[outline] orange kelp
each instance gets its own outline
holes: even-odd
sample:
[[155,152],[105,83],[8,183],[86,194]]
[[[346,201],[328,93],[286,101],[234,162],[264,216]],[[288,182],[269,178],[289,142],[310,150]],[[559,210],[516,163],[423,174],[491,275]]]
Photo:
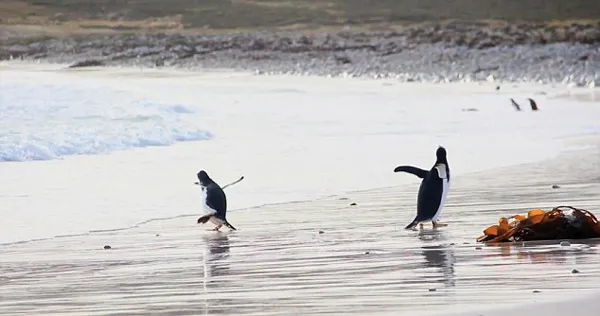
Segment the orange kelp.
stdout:
[[568,206],[559,206],[547,212],[540,209],[529,210],[527,217],[520,215],[515,215],[508,218],[500,217],[498,225],[492,225],[484,230],[484,235],[477,238],[477,242],[507,242],[541,240],[572,239],[579,239],[596,238],[600,237],[600,224],[596,217],[589,211]]

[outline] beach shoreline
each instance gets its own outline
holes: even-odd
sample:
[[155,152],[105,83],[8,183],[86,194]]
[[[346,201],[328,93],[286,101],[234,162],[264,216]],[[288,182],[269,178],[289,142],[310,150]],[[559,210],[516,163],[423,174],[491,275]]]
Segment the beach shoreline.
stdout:
[[[598,212],[600,203],[596,195],[600,170],[588,166],[599,154],[598,137],[585,139],[594,149],[564,153],[550,160],[460,176],[455,178],[444,221],[450,224],[436,233],[429,228],[420,233],[402,230],[401,222],[410,219],[410,212],[398,211],[398,205],[413,205],[416,184],[349,193],[311,201],[260,206],[231,213],[230,220],[237,225],[238,231],[216,233],[196,224],[194,215],[151,221],[133,228],[0,246],[5,254],[0,260],[1,277],[11,281],[0,286],[0,314],[20,314],[75,315],[83,311],[103,316],[125,311],[132,316],[159,312],[163,315],[233,314],[288,315],[291,309],[303,314],[357,314],[389,315],[407,312],[413,315],[490,316],[508,312],[519,316],[541,311],[550,316],[561,315],[567,310],[588,313],[596,309],[592,299],[599,295],[595,286],[600,277],[596,262],[599,240],[572,241],[568,248],[556,242],[500,246],[477,244],[476,234],[499,217],[536,208],[547,209],[564,203]],[[46,296],[31,290],[30,285],[43,283]],[[361,209],[369,209],[370,217],[356,216]],[[560,184],[560,189],[551,189],[552,184]],[[110,245],[112,249],[102,250],[103,245]],[[571,274],[572,269],[580,270],[580,274]],[[479,211],[486,215],[467,215]]]
[[[510,98],[539,95],[542,101],[542,111],[546,112],[545,103],[556,99],[573,98],[577,99],[591,95],[590,100],[594,98],[594,89],[553,87],[537,84],[523,84],[516,86],[507,86],[496,92],[494,83],[454,83],[438,85],[415,83],[398,83],[391,80],[376,81],[364,78],[346,78],[300,77],[284,75],[263,77],[257,77],[253,74],[233,71],[205,72],[199,73],[173,69],[143,69],[132,67],[67,69],[64,65],[42,64],[27,62],[0,62],[0,75],[25,71],[13,77],[13,84],[36,82],[47,84],[65,79],[94,86],[96,82],[109,84],[118,89],[122,84],[152,100],[172,104],[191,112],[199,111],[194,105],[195,95],[188,93],[206,84],[209,90],[237,91],[240,87],[236,82],[244,82],[244,89],[261,89],[265,86],[284,97],[274,105],[286,102],[287,96],[297,98],[299,94],[329,93],[336,91],[342,94],[352,91],[368,96],[375,92],[391,96],[390,110],[394,112],[396,95],[405,96],[405,93],[427,93],[432,89],[447,96],[460,96],[466,93],[477,95],[496,94]],[[162,164],[162,159],[181,161],[183,165],[179,168],[186,168],[195,172],[198,165],[213,165],[217,172],[228,178],[234,179],[242,175],[258,180],[263,177],[258,170],[268,172],[260,162],[262,156],[244,161],[231,157],[230,150],[223,150],[221,145],[212,145],[214,141],[228,141],[227,148],[240,146],[240,137],[245,138],[244,133],[235,131],[249,129],[242,126],[232,130],[221,128],[221,122],[240,115],[237,105],[211,121],[198,117],[202,122],[202,128],[217,136],[215,140],[195,142],[185,141],[166,146],[136,148],[99,155],[77,155],[59,156],[54,160],[37,162],[33,165],[23,165],[21,161],[6,177],[18,181],[21,172],[35,172],[48,177],[55,177],[55,167],[67,170],[70,164],[89,164],[90,168],[106,169],[104,159],[118,163],[130,161],[128,169],[144,171],[132,162],[140,158],[147,160],[146,164]],[[367,188],[388,187],[398,184],[416,182],[415,179],[388,174],[380,180],[358,181],[359,175],[368,176],[368,172],[357,170],[357,175],[352,176],[346,172],[353,162],[347,168],[339,167],[340,176],[347,177],[344,183],[339,183],[337,188],[321,185],[319,189],[311,190],[301,186],[294,189],[305,193],[294,194],[285,180],[276,180],[281,189],[277,198],[254,191],[248,192],[241,202],[234,200],[230,207],[236,210],[258,205],[274,203],[280,204],[290,200],[299,201],[314,198],[320,198]],[[564,143],[554,149],[544,148],[543,143],[534,144],[523,143],[520,148],[532,156],[515,158],[509,153],[496,153],[493,164],[487,164],[469,155],[476,143],[463,146],[460,142],[440,140],[429,145],[434,147],[441,142],[451,146],[453,159],[466,160],[459,164],[453,164],[454,175],[471,174],[493,168],[511,166],[551,158],[566,148],[577,150],[586,146],[585,142],[580,145],[574,142],[583,136],[568,135],[559,140]],[[379,150],[385,157],[361,159],[363,166],[384,161],[391,167],[398,163],[397,159],[410,157],[400,148]],[[496,105],[457,104],[458,108],[449,111],[470,120],[459,107],[481,111],[495,110]],[[268,149],[263,137],[270,137],[271,132],[268,128],[259,134],[243,141],[255,147]],[[214,151],[220,157],[215,160],[204,157],[199,162],[189,159],[203,150]],[[92,172],[83,171],[90,176],[75,176],[69,180],[95,186]],[[117,227],[96,227],[91,230],[132,227],[149,219],[147,216]],[[165,85],[172,85],[180,89],[177,93],[163,94],[160,89],[152,89]],[[184,210],[194,204],[193,198],[181,200],[174,208]],[[228,97],[201,111],[205,112],[212,107],[219,108],[232,102]],[[360,155],[360,147],[356,149],[355,140],[349,139],[348,150]],[[178,177],[171,181],[184,181],[183,169],[170,171]],[[350,129],[355,125],[334,113],[335,120],[340,120]],[[416,154],[426,160],[427,149]],[[129,177],[139,177],[136,172],[126,171]],[[297,174],[304,181],[310,181],[308,175]],[[281,161],[290,160],[287,154],[281,153]],[[182,194],[173,189],[169,194],[174,197]],[[332,152],[334,159],[348,159]],[[245,118],[234,124],[249,124]],[[284,138],[281,146],[288,146],[289,141]],[[309,146],[319,140],[315,139],[302,146]],[[117,181],[110,177],[106,177],[105,182]],[[160,218],[171,217],[166,213],[156,217]],[[356,108],[357,113],[362,113],[362,105]],[[485,138],[476,142],[482,142],[478,147],[487,142]],[[510,104],[506,103],[506,110],[510,113]],[[519,119],[530,120],[526,114]],[[190,214],[188,210],[175,215]],[[348,120],[354,120],[350,110]],[[296,164],[305,162],[294,158]],[[188,191],[178,184],[179,190]],[[148,181],[152,182],[154,178],[147,176]],[[298,108],[299,113],[308,111]],[[162,194],[159,189],[154,195]],[[86,191],[90,198],[96,198]],[[44,201],[49,197],[41,196]],[[313,110],[322,110],[321,106]],[[432,142],[427,140],[423,145]]]
[[[594,309],[589,300],[573,301],[567,296],[585,292],[596,298],[598,241],[572,241],[568,248],[556,242],[498,247],[475,243],[475,238],[498,218],[534,208],[548,209],[565,203],[597,213],[600,172],[596,165],[600,144],[597,134],[560,136],[558,147],[544,148],[549,135],[515,133],[512,144],[503,147],[498,133],[460,146],[465,140],[440,139],[449,145],[454,178],[443,220],[451,225],[438,231],[411,232],[402,229],[413,217],[418,179],[391,173],[396,164],[430,160],[436,140],[410,136],[412,156],[401,149],[383,154],[391,141],[402,143],[398,137],[383,137],[374,158],[361,157],[373,138],[359,139],[357,133],[346,140],[332,132],[354,130],[358,124],[364,133],[399,133],[403,130],[373,129],[399,124],[390,118],[403,118],[421,107],[396,101],[412,92],[426,93],[434,88],[448,106],[418,104],[456,118],[464,125],[480,120],[485,124],[496,121],[533,134],[528,124],[540,128],[559,117],[569,123],[579,118],[567,116],[561,101],[567,99],[594,101],[594,90],[525,84],[500,88],[501,99],[478,103],[476,97],[495,91],[495,83],[432,85],[351,78],[294,77],[284,76],[261,77],[228,71],[199,73],[167,69],[150,70],[131,67],[65,69],[64,65],[33,64],[17,62],[3,62],[0,71],[18,71],[24,63],[37,75],[14,80],[42,86],[68,78],[64,84],[111,82],[101,88],[123,85],[139,92],[159,105],[200,113],[201,126],[217,135],[215,140],[177,143],[171,146],[136,148],[99,155],[75,155],[48,161],[2,163],[6,194],[1,197],[15,203],[13,209],[41,209],[26,225],[39,221],[47,228],[62,224],[53,211],[75,209],[80,213],[66,213],[69,222],[84,226],[88,220],[122,224],[126,215],[136,212],[148,219],[151,207],[179,211],[179,216],[136,221],[132,227],[0,245],[0,314],[5,315],[118,315],[173,315],[224,314],[290,315],[290,311],[305,314],[439,315],[457,311],[466,316],[494,313],[504,308],[519,316],[529,315],[529,307],[548,309],[547,316],[563,310],[551,304],[575,304],[583,313]],[[246,181],[227,189],[233,210],[227,217],[239,231],[216,233],[196,224],[195,215],[181,215],[182,210],[192,210],[198,203],[194,175],[199,166],[206,166],[225,183],[245,174]],[[540,92],[541,111],[515,114],[503,98],[530,96]],[[320,164],[320,160],[293,159],[293,153],[302,152],[325,135],[330,138],[315,151],[337,162]],[[226,95],[227,99],[212,96],[208,105],[194,106],[201,88]],[[351,93],[361,101],[354,106],[343,99],[313,105],[313,100]],[[237,208],[235,203],[267,200],[277,194],[284,202]],[[358,167],[390,168],[370,182]],[[290,179],[299,180],[302,199],[289,204],[294,186],[283,187]],[[231,91],[248,100],[246,112],[263,114],[245,117]],[[588,102],[572,102],[569,113],[587,113]],[[121,208],[117,216],[90,217],[104,208]],[[303,119],[308,128],[291,130],[289,124]],[[308,195],[328,193],[336,179],[335,193],[313,200]],[[390,104],[363,111],[373,99]],[[311,172],[288,173],[303,162]],[[310,173],[319,174],[320,187],[312,188]],[[325,117],[316,126],[311,108]],[[595,122],[577,121],[597,133]],[[225,118],[234,122],[235,129],[222,127]],[[478,162],[493,157],[492,168]],[[255,156],[241,153],[256,145]],[[339,106],[343,106],[348,116],[340,118]],[[323,171],[338,168],[328,179]],[[278,144],[277,137],[263,138],[284,132]],[[535,154],[536,159],[525,159],[525,153]],[[467,106],[478,110],[473,112],[460,111]],[[303,146],[287,148],[281,145],[291,143]],[[518,138],[532,137],[518,146]],[[264,96],[281,94],[268,102]],[[266,186],[265,177],[278,185]],[[493,146],[472,149],[492,141]],[[242,89],[260,91],[253,96]],[[275,161],[288,167],[276,169]],[[451,100],[463,93],[465,99]],[[125,108],[132,106],[124,96]],[[36,178],[36,184],[22,180]],[[362,186],[369,190],[348,190]],[[285,121],[282,112],[292,119]]]

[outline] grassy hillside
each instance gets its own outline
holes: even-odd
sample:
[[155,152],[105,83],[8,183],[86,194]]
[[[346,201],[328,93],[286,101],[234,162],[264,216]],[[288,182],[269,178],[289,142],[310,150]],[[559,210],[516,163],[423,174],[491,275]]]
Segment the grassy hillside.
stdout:
[[600,0],[154,0],[153,0],[1,0],[0,5],[0,24],[67,25],[88,28],[109,28],[117,25],[123,29],[149,28],[178,29],[208,28],[217,29],[243,28],[248,29],[280,28],[285,27],[308,28],[349,25],[378,24],[394,25],[447,19],[472,20],[542,21],[555,20],[600,20]]

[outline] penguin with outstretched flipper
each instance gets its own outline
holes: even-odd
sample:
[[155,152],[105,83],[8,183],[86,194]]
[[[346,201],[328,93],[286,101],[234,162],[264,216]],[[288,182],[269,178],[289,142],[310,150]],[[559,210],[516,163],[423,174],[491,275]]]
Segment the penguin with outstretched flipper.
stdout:
[[439,146],[436,152],[436,161],[432,168],[428,171],[412,166],[403,165],[395,168],[393,172],[404,172],[412,174],[422,179],[419,190],[417,200],[417,214],[413,221],[405,229],[412,229],[418,224],[423,222],[432,221],[433,227],[445,226],[447,225],[438,222],[449,190],[450,182],[450,171],[445,148]]

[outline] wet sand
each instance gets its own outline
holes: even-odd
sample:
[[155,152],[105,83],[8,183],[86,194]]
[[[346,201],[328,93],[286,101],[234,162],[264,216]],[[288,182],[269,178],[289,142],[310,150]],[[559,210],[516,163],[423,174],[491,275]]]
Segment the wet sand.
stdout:
[[[476,244],[475,238],[499,217],[538,208],[548,209],[560,205],[573,205],[600,214],[600,168],[596,165],[600,154],[597,137],[579,139],[582,145],[594,145],[593,149],[564,153],[552,160],[463,175],[454,178],[442,220],[450,225],[433,231],[428,225],[424,231],[407,231],[402,228],[413,218],[418,185],[413,184],[352,193],[313,201],[270,205],[231,212],[228,219],[240,230],[233,232],[212,232],[209,225],[197,226],[195,216],[151,221],[133,228],[0,246],[0,315],[217,315],[433,315],[451,313],[462,315],[494,315],[489,309],[512,308],[511,315],[533,315],[519,304],[544,303],[548,315],[561,310],[548,302],[578,299],[582,296],[595,294],[600,277],[598,262],[598,241],[572,241],[568,248],[555,242],[497,246]],[[589,315],[595,308],[591,300],[576,307]]]

